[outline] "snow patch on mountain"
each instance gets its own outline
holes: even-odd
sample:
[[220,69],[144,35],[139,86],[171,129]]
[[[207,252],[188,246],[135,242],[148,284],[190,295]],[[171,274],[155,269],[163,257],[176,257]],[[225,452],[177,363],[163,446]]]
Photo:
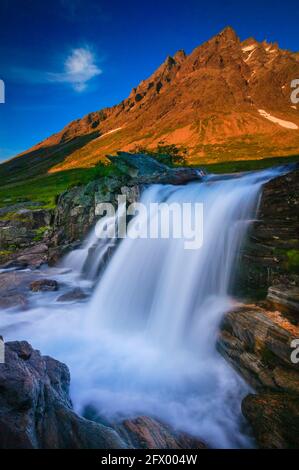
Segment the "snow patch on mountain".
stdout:
[[272,122],[277,124],[281,126],[282,127],[290,129],[298,129],[298,127],[295,123],[288,121],[283,120],[279,118],[273,116],[269,113],[262,109],[259,109],[258,111],[260,115]]

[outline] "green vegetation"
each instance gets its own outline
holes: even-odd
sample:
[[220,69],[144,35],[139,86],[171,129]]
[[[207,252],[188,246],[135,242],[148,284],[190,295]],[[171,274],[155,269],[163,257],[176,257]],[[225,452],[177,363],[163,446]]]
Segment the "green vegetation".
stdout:
[[45,232],[50,228],[47,226],[42,226],[44,227],[39,227],[35,232],[34,242],[35,241],[37,242],[40,241],[44,238]]
[[[15,180],[10,171],[10,177],[3,176],[2,180],[5,184],[0,187],[0,207],[10,206],[18,203],[31,201],[45,208],[51,208],[55,206],[57,195],[72,187],[85,184],[95,179],[106,176],[112,176],[120,174],[115,165],[111,164],[99,163],[98,165],[88,168],[80,168],[62,171],[55,173],[41,173],[40,175],[25,179],[28,175],[25,168],[22,181],[19,173]],[[275,157],[252,160],[229,161],[198,165],[209,173],[231,173],[236,172],[258,170],[272,166],[295,162],[299,162],[299,155],[295,155],[288,157]],[[165,145],[161,141],[155,150],[150,150],[143,148],[136,148],[135,152],[147,153],[159,161],[169,166],[175,166],[188,165],[187,150],[183,147],[179,147],[175,145]],[[9,218],[9,214],[0,217],[4,219]],[[22,217],[20,214],[15,217]],[[30,210],[30,205],[26,207]]]
[[185,147],[179,147],[174,144],[168,145],[167,146],[162,140],[155,149],[148,149],[144,147],[137,147],[134,153],[142,153],[147,154],[151,156],[161,163],[162,163],[171,167],[178,166],[188,165],[187,159],[187,155],[188,151]]
[[16,221],[23,222],[27,220],[22,214],[19,214],[15,212],[6,212],[4,215],[0,216],[0,221],[3,220],[12,220]]
[[5,185],[0,188],[0,207],[11,205],[18,203],[27,201],[38,202],[45,208],[51,208],[55,206],[55,202],[57,195],[70,188],[82,184],[87,184],[88,182],[103,176],[109,176],[115,174],[117,171],[113,165],[108,165],[100,164],[91,168],[77,169],[42,175],[31,179]]
[[0,257],[4,257],[10,255],[13,251],[14,250],[10,250],[6,249],[8,250],[0,250]]

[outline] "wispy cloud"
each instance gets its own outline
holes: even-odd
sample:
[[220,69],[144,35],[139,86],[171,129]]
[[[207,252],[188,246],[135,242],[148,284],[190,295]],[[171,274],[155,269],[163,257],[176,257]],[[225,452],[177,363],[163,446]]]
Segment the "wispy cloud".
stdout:
[[79,92],[85,90],[88,82],[93,78],[101,74],[102,70],[97,65],[95,56],[89,48],[78,48],[72,50],[69,56],[66,58],[64,66],[64,71],[60,73],[48,73],[48,77],[49,81],[67,83],[71,84],[74,89]]
[[16,80],[19,82],[36,84],[57,83],[62,83],[70,85],[76,92],[81,92],[87,89],[89,81],[102,73],[102,72],[97,63],[98,60],[96,55],[87,45],[86,47],[76,48],[72,49],[64,60],[60,71],[51,72],[25,67],[12,68],[7,75],[8,79]]

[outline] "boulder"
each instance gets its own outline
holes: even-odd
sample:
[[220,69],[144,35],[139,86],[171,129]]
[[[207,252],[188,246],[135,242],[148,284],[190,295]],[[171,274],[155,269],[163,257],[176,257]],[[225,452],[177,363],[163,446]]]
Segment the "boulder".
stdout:
[[203,442],[187,434],[176,431],[166,424],[151,418],[145,416],[141,416],[131,420],[127,419],[121,425],[116,428],[119,433],[128,444],[130,448],[153,449],[203,449],[207,447]]
[[80,288],[76,288],[58,297],[57,301],[59,302],[63,302],[76,301],[83,300],[87,298],[87,296]]
[[27,308],[28,304],[28,285],[32,280],[32,273],[28,272],[10,271],[0,273],[0,308],[7,308],[16,307]]
[[[258,390],[266,387],[276,390],[288,392],[290,388],[287,377],[291,377],[294,384],[299,380],[299,364],[292,363],[291,356],[293,350],[291,346],[292,341],[299,338],[299,327],[293,324],[278,311],[273,312],[257,305],[239,305],[227,314],[223,320],[217,344],[217,348],[221,353],[245,379],[252,386]],[[285,374],[283,379],[281,369]]]
[[63,364],[50,357],[41,355],[39,351],[34,350],[26,341],[5,343],[5,364],[0,364],[0,449],[123,449],[127,448],[158,449],[202,449],[206,447],[204,443],[193,437],[173,429],[169,426],[154,419],[144,416],[126,420],[119,424],[102,424],[93,411],[93,420],[83,418],[74,413],[69,395],[70,377],[68,368]]
[[47,356],[43,356],[26,342],[13,342],[5,344],[5,364],[0,364],[0,449],[28,449],[32,448],[55,449],[75,449],[79,448],[90,449],[108,449],[125,448],[126,445],[113,429],[82,418],[73,412],[69,394],[70,377],[68,369],[65,365]]
[[11,293],[7,295],[1,295],[0,300],[0,309],[5,309],[15,307],[20,307],[24,309],[27,308],[28,304],[28,300],[26,296],[22,294],[18,293]]
[[58,285],[57,281],[48,279],[40,279],[30,283],[30,290],[33,292],[38,292],[57,291],[58,289]]

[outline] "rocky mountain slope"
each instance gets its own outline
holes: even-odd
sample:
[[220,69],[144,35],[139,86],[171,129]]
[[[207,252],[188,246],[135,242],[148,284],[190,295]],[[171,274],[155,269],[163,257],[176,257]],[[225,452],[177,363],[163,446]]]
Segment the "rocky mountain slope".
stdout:
[[299,116],[297,106],[291,102],[291,81],[299,77],[299,54],[280,49],[277,44],[261,43],[252,38],[241,42],[236,33],[229,27],[187,55],[182,50],[170,57],[148,78],[133,89],[129,97],[116,106],[92,113],[71,123],[62,130],[21,155],[0,167],[0,175],[6,177],[12,174],[17,177],[25,171],[33,176],[47,171],[54,172],[65,169],[91,166],[104,159],[107,154],[120,150],[129,151],[139,147],[154,148],[161,142],[186,147],[189,161],[195,163],[222,160],[256,158],[273,155],[289,155],[299,153]]

